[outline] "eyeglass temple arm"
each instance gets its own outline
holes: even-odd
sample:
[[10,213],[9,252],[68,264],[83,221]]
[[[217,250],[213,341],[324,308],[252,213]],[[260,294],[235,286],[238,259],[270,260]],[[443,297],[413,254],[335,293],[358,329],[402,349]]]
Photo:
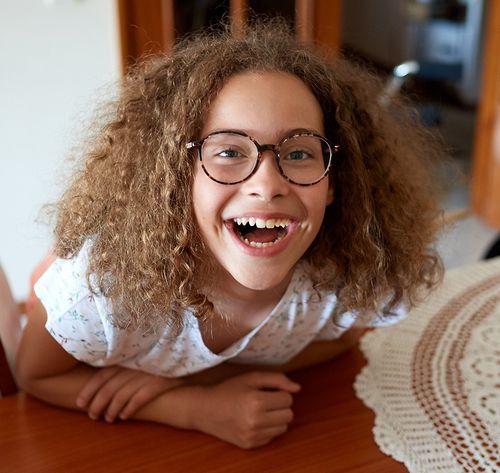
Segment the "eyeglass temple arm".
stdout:
[[186,143],[186,148],[188,149],[192,149],[196,147],[201,146],[203,142],[203,140],[196,140],[198,141],[193,141]]

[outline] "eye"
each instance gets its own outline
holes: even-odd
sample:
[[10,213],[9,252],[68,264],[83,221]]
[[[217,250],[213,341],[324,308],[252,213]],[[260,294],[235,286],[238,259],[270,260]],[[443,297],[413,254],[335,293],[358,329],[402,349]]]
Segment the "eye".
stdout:
[[224,149],[217,152],[216,155],[217,156],[224,158],[236,158],[244,156],[241,152],[235,149],[230,148],[228,149]]
[[313,158],[313,156],[307,151],[298,149],[288,152],[287,153],[284,158],[286,160],[296,161],[300,161],[307,160]]

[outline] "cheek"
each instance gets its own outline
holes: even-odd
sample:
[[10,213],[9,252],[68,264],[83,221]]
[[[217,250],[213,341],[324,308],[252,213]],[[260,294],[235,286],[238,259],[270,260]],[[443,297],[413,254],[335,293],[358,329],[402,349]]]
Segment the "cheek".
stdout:
[[332,184],[330,184],[328,188],[326,203],[327,206],[333,203],[334,197],[334,188]]
[[310,213],[315,216],[316,219],[321,219],[324,214],[326,207],[333,202],[333,188],[329,184],[326,179],[315,185],[318,187],[312,186],[311,189],[311,194],[308,198],[308,204]]
[[194,172],[193,189],[193,202],[194,214],[200,231],[203,236],[206,236],[212,228],[221,222],[221,212],[226,200],[225,191],[225,187],[212,181],[208,178],[200,167],[196,167]]

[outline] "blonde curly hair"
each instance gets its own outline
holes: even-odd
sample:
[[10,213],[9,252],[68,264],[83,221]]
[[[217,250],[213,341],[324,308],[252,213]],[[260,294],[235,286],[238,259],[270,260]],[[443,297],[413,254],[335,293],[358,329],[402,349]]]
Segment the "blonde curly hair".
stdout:
[[186,148],[186,143],[199,137],[203,121],[211,104],[230,76],[247,71],[281,71],[295,75],[309,87],[322,107],[326,137],[341,147],[330,176],[334,191],[334,201],[327,209],[320,232],[304,256],[318,270],[317,287],[336,290],[342,309],[364,312],[381,309],[387,313],[399,302],[416,303],[421,287],[430,288],[438,282],[442,273],[441,261],[431,247],[436,235],[439,212],[429,168],[430,157],[441,154],[439,143],[402,107],[383,110],[377,101],[382,85],[366,71],[339,56],[331,58],[296,40],[283,23],[265,20],[248,29],[244,38],[233,38],[228,31],[203,35],[184,40],[168,55],[151,58],[133,69],[120,86],[119,96],[108,104],[82,148],[82,167],[57,205],[56,254],[65,258],[74,257],[87,239],[92,241],[87,276],[92,275],[92,287],[111,299],[114,307],[114,322],[121,327],[153,329],[169,323],[180,328],[184,309],[190,308],[201,318],[213,313],[213,306],[201,289],[210,276],[208,250],[201,238],[194,215],[192,202],[193,156]]

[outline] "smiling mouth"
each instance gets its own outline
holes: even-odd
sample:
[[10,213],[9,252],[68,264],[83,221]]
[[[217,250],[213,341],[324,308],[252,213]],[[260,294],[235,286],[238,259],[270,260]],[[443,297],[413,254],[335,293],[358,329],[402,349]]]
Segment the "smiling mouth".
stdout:
[[243,243],[251,247],[258,248],[264,248],[272,246],[284,238],[288,233],[291,222],[289,219],[264,219],[251,217],[233,218],[233,230]]

